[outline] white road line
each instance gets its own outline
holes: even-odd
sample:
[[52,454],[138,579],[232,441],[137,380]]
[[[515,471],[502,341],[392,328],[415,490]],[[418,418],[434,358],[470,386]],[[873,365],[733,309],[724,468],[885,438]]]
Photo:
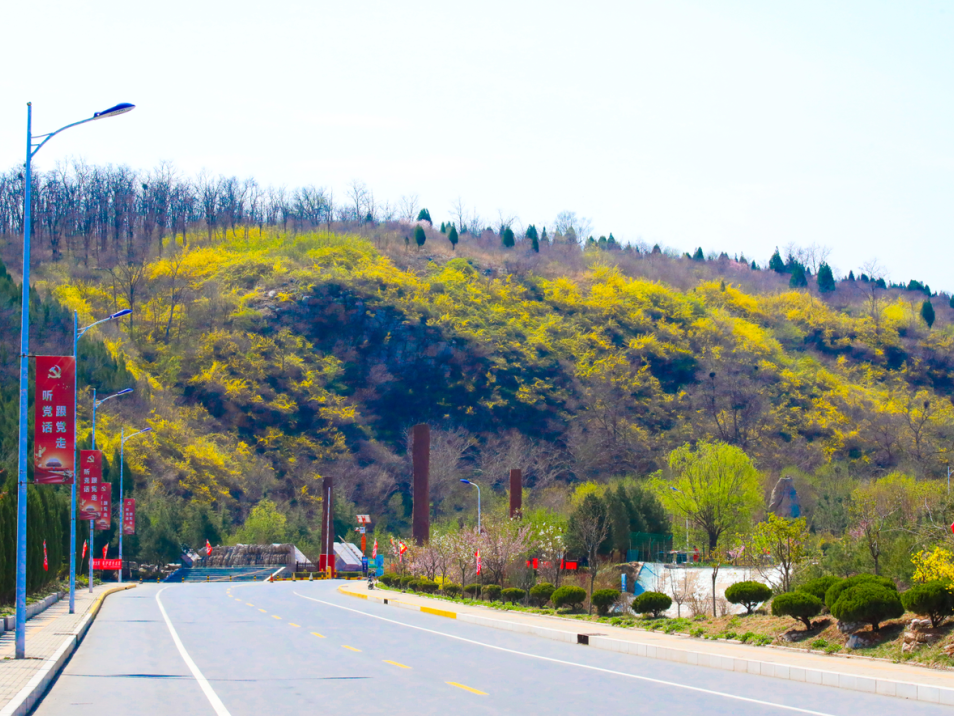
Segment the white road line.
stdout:
[[184,647],[160,599],[161,594],[167,587],[160,590],[156,595],[156,600],[163,617],[178,650],[211,705],[217,716],[232,716],[212,688]]
[[394,624],[508,653],[541,660],[654,683],[764,706],[816,716],[834,716],[831,714],[731,694],[664,680],[577,663],[501,647],[430,629],[409,624],[317,599],[293,592],[297,596],[305,599]]

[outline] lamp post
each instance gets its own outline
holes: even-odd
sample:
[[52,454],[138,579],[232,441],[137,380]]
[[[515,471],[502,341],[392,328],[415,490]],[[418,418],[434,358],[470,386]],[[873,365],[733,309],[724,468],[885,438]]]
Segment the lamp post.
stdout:
[[31,165],[33,156],[54,136],[69,128],[100,119],[119,115],[133,109],[134,105],[126,103],[120,104],[98,113],[89,118],[69,124],[53,132],[34,137],[32,133],[32,103],[27,102],[27,133],[24,193],[24,230],[22,280],[20,371],[19,386],[19,421],[17,515],[16,574],[15,600],[16,610],[15,645],[15,659],[25,659],[26,565],[27,498],[28,390],[30,253],[32,188]]
[[122,567],[123,547],[124,516],[123,487],[124,446],[126,441],[138,435],[152,431],[150,426],[128,436],[124,436],[124,427],[121,431],[121,447],[120,470],[120,497],[119,501],[120,509],[119,551],[120,568],[119,571],[119,584],[123,581]]
[[478,534],[482,533],[481,532],[481,511],[480,488],[476,483],[466,479],[461,479],[460,481],[465,484],[471,485],[477,488],[477,493],[478,497],[477,502],[477,520]]
[[[92,429],[91,434],[92,449],[96,450],[96,412],[99,405],[113,398],[132,393],[133,388],[127,388],[101,399],[97,400],[96,395],[96,390],[94,387],[93,394]],[[94,573],[92,564],[94,543],[95,525],[95,520],[91,519],[89,523],[90,534],[89,538],[90,552],[90,556],[88,568],[89,573],[88,590],[91,593],[93,589],[94,577]]]
[[[74,479],[71,489],[70,557],[69,596],[69,613],[73,614],[75,610],[75,578],[76,562],[75,558],[76,546],[76,486],[77,472],[75,467],[77,462],[76,453],[76,446],[74,441]],[[78,314],[74,310],[73,335],[73,350],[74,364],[78,359],[78,339],[96,325],[120,318],[131,313],[131,309],[124,309],[105,318],[95,322],[81,329],[78,326]],[[74,368],[74,425],[76,424],[77,372]]]

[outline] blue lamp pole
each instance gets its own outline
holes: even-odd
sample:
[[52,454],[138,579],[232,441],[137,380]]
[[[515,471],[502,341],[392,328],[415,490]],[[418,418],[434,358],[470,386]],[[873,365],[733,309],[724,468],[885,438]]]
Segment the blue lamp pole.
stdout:
[[[73,614],[75,610],[75,578],[76,562],[75,558],[76,548],[76,482],[78,478],[76,466],[77,462],[76,445],[74,441],[74,479],[71,489],[71,511],[70,542],[69,613]],[[124,309],[81,329],[78,326],[78,314],[74,311],[73,351],[74,363],[78,360],[78,339],[96,325],[116,319],[131,313],[131,309]],[[74,426],[76,425],[77,383],[78,370],[74,370]]]
[[124,427],[121,431],[121,448],[120,471],[120,500],[119,498],[120,514],[119,547],[119,558],[120,562],[119,577],[119,583],[122,583],[123,579],[122,561],[123,555],[123,536],[125,512],[125,508],[123,500],[123,477],[124,455],[124,446],[126,441],[138,435],[152,431],[150,426],[128,436],[124,436]]
[[28,112],[24,194],[24,227],[21,326],[19,433],[18,457],[16,575],[15,603],[16,608],[15,647],[15,659],[25,659],[26,563],[27,498],[28,388],[29,322],[29,294],[32,185],[31,166],[33,156],[54,136],[69,128],[100,119],[115,116],[132,110],[134,105],[126,103],[120,104],[95,114],[91,117],[65,126],[48,134],[32,136],[32,103],[27,103]]
[[[103,403],[113,398],[132,393],[133,388],[127,388],[101,399],[97,400],[96,395],[96,390],[94,387],[93,394],[92,429],[91,435],[92,449],[96,450],[96,412],[98,407]],[[93,556],[95,528],[95,520],[90,519],[89,524],[90,533],[89,540],[90,555],[89,564],[88,592],[92,593],[94,580],[94,573],[92,564]]]
[[482,533],[481,532],[481,511],[480,488],[476,483],[466,479],[460,479],[462,483],[471,485],[477,488],[477,493],[478,497],[477,502],[477,520],[478,534]]

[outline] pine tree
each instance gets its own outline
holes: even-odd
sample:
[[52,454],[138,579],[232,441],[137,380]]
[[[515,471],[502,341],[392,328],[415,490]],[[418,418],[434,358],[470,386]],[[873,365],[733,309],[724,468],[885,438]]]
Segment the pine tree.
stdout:
[[530,238],[532,251],[539,254],[539,242],[536,236]]
[[607,239],[605,236],[601,236],[597,242],[599,250],[603,251],[607,250]]
[[924,320],[930,330],[932,327],[936,317],[934,307],[929,299],[923,302],[920,311],[922,319]]
[[525,238],[530,240],[534,240],[539,238],[535,226],[531,224],[527,228],[525,232]]
[[446,233],[446,227],[444,222],[442,222],[440,226],[440,232],[443,233],[441,234]]
[[851,281],[855,281],[855,277],[852,270],[849,271],[848,280]]
[[769,262],[769,268],[777,273],[786,273],[785,265],[780,255],[778,248],[777,247]]
[[620,246],[611,232],[609,235],[607,242],[607,246],[608,250],[619,250]]
[[456,251],[456,246],[459,240],[459,237],[455,225],[451,224],[450,229],[448,235],[448,239],[452,245],[452,249]]
[[506,248],[513,248],[515,244],[515,237],[514,233],[510,227],[506,227],[502,233],[502,245]]
[[692,257],[693,260],[703,262],[705,261],[705,257],[702,249],[699,246]]
[[540,239],[542,243],[547,244],[549,243],[549,238],[548,240],[546,228],[545,226],[542,231]]
[[751,264],[751,269],[756,271],[760,270],[756,262],[753,260]]
[[804,267],[799,262],[793,262],[792,267],[792,272],[789,285],[793,288],[806,287],[807,285],[807,280]]
[[426,235],[424,230],[422,226],[418,225],[415,230],[415,241],[419,249],[425,244],[426,240]]
[[954,295],[953,293],[949,301],[949,306],[952,308],[954,308]]
[[651,253],[654,254],[662,254],[661,249],[659,245],[655,244],[652,249]]
[[427,208],[422,208],[419,213],[417,217],[417,221],[426,221],[432,224],[431,216]]
[[836,291],[836,283],[831,269],[827,263],[823,262],[819,268],[817,278],[817,284],[820,292],[825,293]]

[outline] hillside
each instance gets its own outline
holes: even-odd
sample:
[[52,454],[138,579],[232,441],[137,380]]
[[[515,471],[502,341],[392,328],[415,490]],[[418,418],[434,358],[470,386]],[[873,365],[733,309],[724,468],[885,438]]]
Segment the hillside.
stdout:
[[[276,502],[301,533],[308,534],[322,475],[334,475],[345,505],[373,514],[379,525],[406,530],[410,506],[405,437],[407,427],[423,420],[435,427],[431,487],[436,518],[452,516],[472,499],[457,481],[465,474],[501,486],[510,467],[523,467],[534,499],[561,505],[561,486],[582,480],[647,475],[663,467],[669,451],[687,442],[714,438],[741,446],[766,475],[767,490],[786,468],[808,476],[803,499],[809,504],[837,488],[837,475],[876,476],[900,469],[928,479],[945,475],[954,418],[950,397],[954,310],[935,298],[937,320],[930,330],[919,314],[924,293],[879,289],[871,281],[841,281],[833,293],[788,288],[789,277],[728,259],[701,261],[638,250],[587,250],[558,237],[535,254],[524,241],[508,251],[491,232],[463,240],[455,251],[440,232],[431,229],[421,250],[403,239],[414,230],[403,224],[357,225],[296,234],[255,227],[210,238],[201,231],[167,243],[163,254],[97,271],[77,261],[43,262],[36,287],[44,318],[34,326],[50,348],[68,349],[68,311],[77,309],[83,323],[125,306],[134,308],[133,321],[84,337],[84,361],[96,353],[100,372],[81,371],[81,418],[88,436],[91,387],[114,390],[130,375],[138,388],[134,398],[116,401],[98,414],[99,444],[114,453],[120,424],[154,429],[125,454],[144,501],[144,514],[178,505],[197,523],[176,528],[164,540],[183,539],[181,529],[225,534],[265,496]],[[15,467],[14,413],[16,331],[5,330],[3,452],[5,469]],[[3,321],[16,330],[15,292],[8,278]]]

